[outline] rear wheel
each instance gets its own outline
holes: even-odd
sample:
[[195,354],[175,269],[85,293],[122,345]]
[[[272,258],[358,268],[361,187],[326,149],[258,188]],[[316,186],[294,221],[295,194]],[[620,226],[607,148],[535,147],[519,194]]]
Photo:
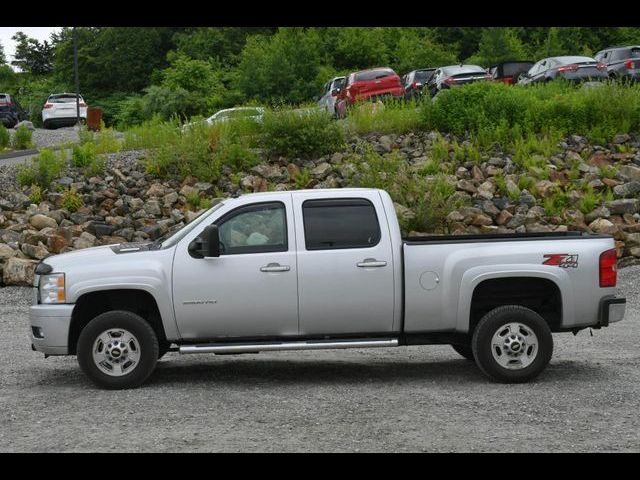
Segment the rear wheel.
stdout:
[[509,305],[499,307],[487,313],[479,322],[474,332],[472,342],[472,349],[476,363],[485,375],[497,381],[505,383],[519,383],[526,382],[534,378],[544,370],[550,361],[553,350],[553,341],[551,332],[545,320],[535,312],[525,307],[516,305]]
[[111,311],[99,315],[89,322],[80,334],[77,346],[77,357],[81,368],[97,385],[109,389],[124,389],[138,387],[149,377],[155,368],[160,351],[157,337],[152,327],[140,316],[128,311]]

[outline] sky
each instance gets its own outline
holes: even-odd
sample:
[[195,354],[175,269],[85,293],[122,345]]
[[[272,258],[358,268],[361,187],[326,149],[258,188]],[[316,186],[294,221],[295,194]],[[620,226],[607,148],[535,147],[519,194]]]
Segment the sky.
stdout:
[[9,63],[13,60],[13,56],[15,52],[15,42],[11,38],[16,32],[21,31],[31,38],[35,38],[41,42],[44,40],[49,40],[50,36],[52,32],[60,30],[63,27],[0,27],[0,43],[4,48],[5,55],[8,63]]

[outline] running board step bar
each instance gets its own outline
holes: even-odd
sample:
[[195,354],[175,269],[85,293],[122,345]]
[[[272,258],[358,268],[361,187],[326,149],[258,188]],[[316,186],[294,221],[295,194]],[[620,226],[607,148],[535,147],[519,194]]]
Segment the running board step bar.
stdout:
[[397,338],[388,338],[384,339],[369,339],[320,341],[301,341],[270,343],[224,343],[185,345],[179,347],[180,354],[211,353],[225,354],[236,353],[250,353],[264,351],[310,350],[329,349],[366,348],[393,347],[398,346],[399,343]]

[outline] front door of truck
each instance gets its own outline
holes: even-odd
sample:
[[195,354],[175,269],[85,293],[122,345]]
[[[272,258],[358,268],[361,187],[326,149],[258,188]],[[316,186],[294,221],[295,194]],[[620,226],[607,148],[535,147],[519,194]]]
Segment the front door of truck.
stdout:
[[294,206],[298,255],[299,325],[300,335],[337,334],[366,334],[391,332],[393,328],[394,312],[394,269],[391,240],[380,197],[376,195],[365,198],[357,192],[346,192],[342,195],[333,191],[327,192],[294,194]]
[[174,306],[178,328],[183,339],[210,339],[224,337],[269,337],[298,335],[297,280],[295,241],[290,198],[279,195],[277,200],[270,200],[266,195],[264,201],[242,205],[227,212],[214,222],[218,226],[221,245],[221,256],[214,258],[193,258],[188,251],[189,237],[179,244],[175,254],[173,276]]

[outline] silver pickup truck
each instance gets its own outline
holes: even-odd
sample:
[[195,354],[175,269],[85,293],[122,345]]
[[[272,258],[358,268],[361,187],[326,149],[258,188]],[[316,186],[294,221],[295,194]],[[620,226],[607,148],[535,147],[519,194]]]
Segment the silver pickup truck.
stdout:
[[392,200],[385,191],[370,189],[314,190],[250,194],[221,201],[170,237],[152,243],[103,246],[48,257],[36,267],[34,299],[30,314],[32,348],[47,355],[76,355],[83,371],[100,386],[112,389],[138,387],[151,375],[158,359],[167,352],[233,354],[267,351],[387,347],[450,343],[457,352],[475,363],[491,379],[503,382],[525,382],[537,376],[549,363],[553,349],[552,332],[575,332],[587,328],[600,328],[623,319],[626,300],[616,296],[616,253],[612,236],[588,235],[579,232],[466,236],[433,236],[402,239]]

